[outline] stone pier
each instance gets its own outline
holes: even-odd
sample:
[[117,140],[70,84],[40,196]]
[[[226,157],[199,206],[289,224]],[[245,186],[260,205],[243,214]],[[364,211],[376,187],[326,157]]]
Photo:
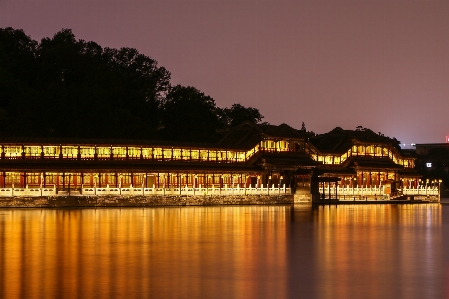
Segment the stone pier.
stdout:
[[176,195],[134,196],[54,196],[32,197],[9,197],[0,199],[0,208],[53,208],[76,207],[142,207],[165,206],[190,206],[213,205],[261,205],[290,204],[294,203],[293,195],[287,194],[274,194],[272,195],[228,195],[224,196],[216,195],[199,195],[195,196],[181,195]]

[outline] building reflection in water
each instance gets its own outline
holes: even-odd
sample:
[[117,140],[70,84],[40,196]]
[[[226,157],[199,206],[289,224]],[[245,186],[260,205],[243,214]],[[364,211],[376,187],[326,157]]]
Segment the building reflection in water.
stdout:
[[444,236],[443,227],[447,226],[442,216],[446,206],[434,205],[371,205],[310,207],[270,206],[154,208],[134,209],[0,210],[0,298],[275,298],[446,298],[449,260],[444,250],[449,247],[449,237]]
[[[445,286],[447,258],[445,258],[442,231],[442,206],[432,205],[374,205],[320,206],[306,213],[302,207],[295,210],[295,221],[300,214],[302,219],[309,218],[305,223],[312,222],[313,244],[303,244],[298,240],[291,240],[289,259],[293,261],[289,266],[289,293],[291,298],[298,293],[306,294],[308,298],[446,298]],[[291,229],[295,235],[306,234],[303,230],[305,225],[296,220]],[[298,281],[299,276],[303,282]]]
[[0,210],[0,298],[206,298],[286,298],[286,228],[289,206],[265,207],[248,207],[193,207],[171,208],[120,209],[30,210]]

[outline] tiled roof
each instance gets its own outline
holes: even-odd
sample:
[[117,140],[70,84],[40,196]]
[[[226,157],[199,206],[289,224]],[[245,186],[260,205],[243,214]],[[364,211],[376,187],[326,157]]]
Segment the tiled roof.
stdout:
[[324,167],[325,166],[321,166],[316,170],[316,174],[321,175],[325,174],[340,175],[353,175],[357,174],[356,170],[353,168],[332,168],[332,169]]
[[327,133],[317,135],[311,138],[310,137],[310,141],[320,152],[335,153],[345,153],[353,144],[355,140],[362,143],[387,144],[394,146],[398,144],[397,140],[376,133],[369,129],[351,130],[344,130],[339,127],[337,127],[331,131]]
[[390,159],[387,157],[351,157],[349,167],[356,167],[356,166],[364,168],[389,169],[402,169],[405,167],[403,166],[395,163]]
[[227,130],[224,136],[218,143],[219,146],[236,146],[244,148],[251,148],[261,140],[261,136],[257,129],[257,127],[251,124],[245,123],[241,125],[229,130]]
[[229,145],[239,146],[245,148],[251,148],[264,138],[281,138],[302,139],[306,139],[314,135],[312,133],[298,130],[291,127],[286,124],[282,124],[278,126],[266,124],[254,124],[249,122],[245,122],[240,125],[226,130],[226,135],[217,143],[220,145]]
[[411,177],[415,178],[420,177],[422,176],[414,169],[405,169],[405,168],[398,171],[401,177]]
[[109,146],[174,146],[186,148],[194,147],[197,148],[249,149],[256,145],[261,140],[265,137],[280,138],[292,138],[303,139],[311,136],[313,134],[295,129],[285,124],[278,125],[280,126],[264,124],[257,125],[249,122],[245,122],[238,126],[225,131],[225,136],[217,143],[183,142],[175,141],[153,140],[106,139],[89,139],[67,138],[38,138],[16,137],[0,137],[0,144],[40,144],[44,145],[49,144],[54,145],[58,144],[71,145],[86,145]]
[[284,123],[278,126],[274,125],[264,124],[257,125],[259,130],[264,134],[267,136],[272,137],[278,137],[291,138],[304,139],[313,136],[313,133],[295,129]]
[[230,145],[219,146],[215,143],[185,142],[157,140],[143,140],[121,139],[90,139],[68,138],[39,138],[17,137],[0,137],[0,144],[27,144],[50,145],[75,145],[118,146],[151,146],[158,147],[156,146],[166,147],[199,148],[205,148],[216,149],[221,148],[228,149],[235,149]]
[[303,157],[302,158],[296,157],[297,158],[291,157],[264,157],[260,159],[254,164],[269,165],[271,165],[297,168],[301,166],[305,167],[310,166],[310,167],[319,165],[320,163],[313,160],[309,158]]

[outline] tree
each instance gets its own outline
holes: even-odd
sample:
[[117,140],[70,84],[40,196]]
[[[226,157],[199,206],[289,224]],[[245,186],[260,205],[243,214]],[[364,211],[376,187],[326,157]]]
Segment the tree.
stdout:
[[0,128],[2,135],[45,137],[139,138],[153,138],[156,132],[155,128],[160,121],[160,105],[170,87],[170,73],[164,68],[158,66],[156,60],[139,53],[136,49],[128,48],[115,49],[103,48],[96,43],[77,40],[70,29],[63,29],[51,38],[45,38],[38,43],[29,38],[22,30],[0,29],[0,108],[8,120]]
[[40,43],[33,40],[22,31],[11,28],[0,29],[0,134],[4,136],[98,138],[124,138],[143,139],[158,138],[171,140],[212,142],[218,139],[216,130],[228,126],[235,126],[245,121],[260,123],[263,117],[258,109],[235,104],[228,108],[221,109],[216,107],[214,100],[194,87],[170,86],[170,72],[158,65],[157,61],[140,53],[136,49],[124,47],[119,49],[103,48],[95,42],[78,40],[70,29],[63,29],[50,38],[43,38]]
[[9,121],[1,124],[0,129],[3,133],[11,131],[16,126],[15,119],[19,114],[18,107],[27,108],[25,99],[36,96],[36,78],[38,75],[38,69],[35,59],[37,43],[28,36],[21,30],[16,30],[9,27],[4,29],[0,28],[0,109],[2,109],[4,118],[9,118]]
[[163,111],[163,128],[160,136],[165,139],[172,140],[209,142],[216,141],[216,131],[220,125],[218,114],[218,109],[213,99],[202,92],[191,86],[186,87],[179,85],[175,85],[168,93],[162,105]]
[[260,123],[264,116],[261,115],[258,109],[250,107],[245,107],[240,104],[234,104],[229,108],[225,108],[220,111],[221,121],[225,126],[235,126],[245,121],[249,121],[255,123]]

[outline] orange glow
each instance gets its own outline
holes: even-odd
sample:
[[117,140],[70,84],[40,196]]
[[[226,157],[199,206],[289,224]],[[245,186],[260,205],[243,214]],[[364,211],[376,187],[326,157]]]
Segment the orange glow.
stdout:
[[[0,298],[59,298],[63,293],[65,298],[98,298],[209,298],[224,294],[228,298],[257,298],[268,295],[272,298],[285,298],[286,262],[286,237],[285,224],[288,207],[231,207],[187,208],[77,210],[4,210],[0,219]],[[262,267],[266,270],[261,271],[260,260],[266,261]],[[223,282],[229,287],[223,289]],[[267,282],[262,287],[260,281]]]

